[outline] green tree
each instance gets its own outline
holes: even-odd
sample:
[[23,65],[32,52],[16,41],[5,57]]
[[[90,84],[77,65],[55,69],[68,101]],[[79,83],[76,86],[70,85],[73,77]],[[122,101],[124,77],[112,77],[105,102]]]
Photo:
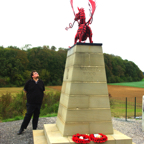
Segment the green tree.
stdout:
[[49,46],[48,45],[44,45],[43,48],[43,49],[47,49],[45,50],[49,49]]
[[44,84],[48,84],[50,79],[50,73],[47,71],[49,70],[43,69],[40,71],[40,77],[44,82]]
[[57,47],[53,46],[52,45],[51,50],[55,51],[57,49],[55,48]]
[[33,45],[30,44],[24,44],[26,45],[22,47],[22,50],[27,50],[31,48],[29,47]]

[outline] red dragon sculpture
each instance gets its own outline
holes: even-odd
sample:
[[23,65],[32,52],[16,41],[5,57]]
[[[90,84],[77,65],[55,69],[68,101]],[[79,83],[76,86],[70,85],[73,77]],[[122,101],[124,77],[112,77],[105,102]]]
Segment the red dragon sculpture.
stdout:
[[77,40],[79,39],[80,44],[82,42],[80,41],[85,41],[87,38],[88,36],[89,38],[90,43],[93,43],[92,38],[92,31],[90,27],[89,28],[89,24],[91,24],[93,19],[93,15],[95,11],[96,7],[96,4],[94,0],[89,0],[89,3],[88,3],[90,7],[90,15],[91,15],[89,20],[87,21],[89,22],[85,22],[85,12],[83,8],[78,9],[79,12],[76,14],[75,14],[73,6],[73,0],[70,0],[71,5],[73,12],[75,16],[73,24],[71,24],[70,22],[69,27],[64,28],[67,30],[70,28],[72,28],[76,20],[78,23],[78,25],[79,27],[75,36],[74,44],[76,44]]

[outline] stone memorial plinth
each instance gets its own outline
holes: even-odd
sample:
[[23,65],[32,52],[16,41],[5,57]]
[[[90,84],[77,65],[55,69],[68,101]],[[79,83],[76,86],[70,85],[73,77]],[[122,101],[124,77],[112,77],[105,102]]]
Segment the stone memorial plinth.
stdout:
[[67,58],[64,75],[60,101],[58,115],[56,124],[63,136],[69,136],[78,133],[83,133],[87,134],[94,133],[113,134],[113,130],[111,118],[111,113],[108,94],[106,77],[105,72],[105,68],[103,55],[102,51],[101,44],[97,44],[93,45],[77,45],[72,48],[68,51]]
[[[46,140],[48,144],[67,144],[74,143],[72,140],[72,135],[79,133],[82,134],[93,134],[102,133],[108,136],[108,141],[104,144],[132,144],[132,139],[121,133],[113,129],[111,117],[111,113],[109,99],[106,76],[104,60],[102,49],[102,44],[94,44],[78,43],[68,50],[67,57],[64,74],[62,87],[60,100],[59,107],[56,124],[48,124],[44,125],[44,130],[39,132],[41,137],[43,132],[44,133]],[[38,140],[38,136],[36,137],[34,136],[34,144]],[[33,135],[36,135],[36,131],[34,130]],[[92,144],[95,142],[90,142]]]

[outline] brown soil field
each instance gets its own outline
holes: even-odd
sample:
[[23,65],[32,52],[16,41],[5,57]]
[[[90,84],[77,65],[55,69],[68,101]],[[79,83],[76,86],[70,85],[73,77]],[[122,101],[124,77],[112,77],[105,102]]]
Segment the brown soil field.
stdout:
[[[134,102],[135,96],[136,98],[137,103],[142,103],[142,97],[144,94],[144,88],[140,88],[132,87],[122,86],[108,85],[108,91],[110,95],[111,93],[112,98],[121,100],[125,100],[127,96],[128,101],[133,102]],[[61,91],[61,87],[63,86],[49,86],[49,88],[55,89]]]
[[129,101],[134,102],[135,96],[136,98],[137,103],[142,103],[142,97],[144,94],[144,88],[131,87],[125,86],[120,86],[108,85],[108,90],[112,97],[112,98],[125,100],[126,96],[128,100]]

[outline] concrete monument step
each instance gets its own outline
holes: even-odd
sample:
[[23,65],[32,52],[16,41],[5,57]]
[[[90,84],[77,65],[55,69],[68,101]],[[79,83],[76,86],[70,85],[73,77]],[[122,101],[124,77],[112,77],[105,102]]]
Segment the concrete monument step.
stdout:
[[47,144],[47,142],[46,138],[44,134],[44,130],[33,130],[33,138],[34,144]]
[[[72,141],[72,136],[65,136],[63,137],[61,133],[58,129],[56,125],[57,124],[45,124],[44,126],[44,130],[33,130],[33,134],[34,144],[74,144],[76,143]],[[134,143],[133,143],[131,138],[127,136],[116,130],[114,130],[114,134],[110,135],[107,135],[108,139],[108,141],[103,144],[136,144]],[[95,143],[91,141],[90,144],[95,144]]]

